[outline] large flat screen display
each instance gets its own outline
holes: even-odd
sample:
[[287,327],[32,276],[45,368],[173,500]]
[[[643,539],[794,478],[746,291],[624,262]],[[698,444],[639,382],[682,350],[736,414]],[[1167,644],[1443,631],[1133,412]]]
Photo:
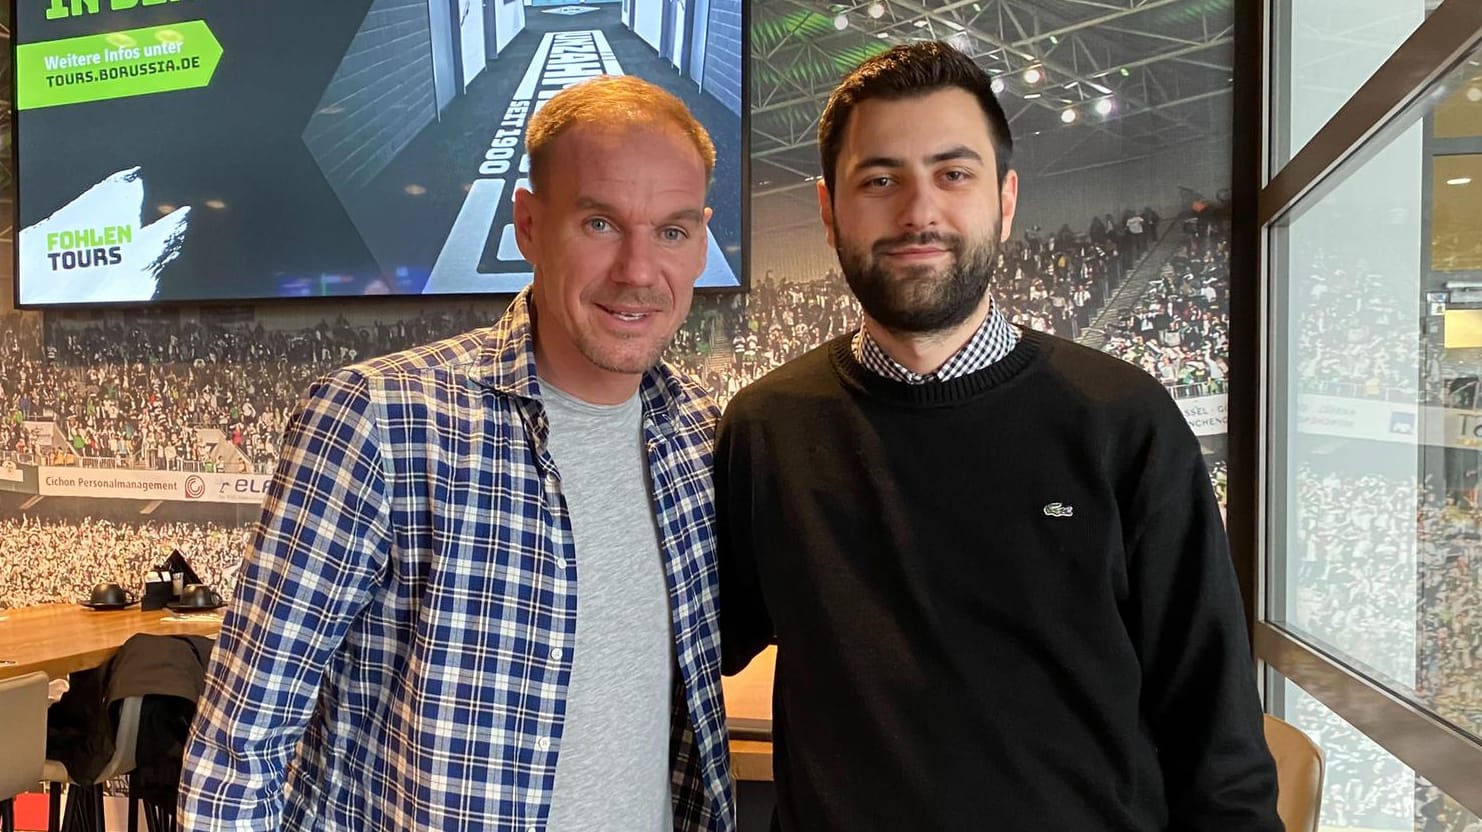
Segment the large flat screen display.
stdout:
[[638,74],[678,94],[712,133],[719,157],[711,197],[709,256],[700,287],[742,287],[743,156],[740,4],[735,0],[620,0],[613,2],[493,0],[21,0],[14,14],[18,206],[17,302],[24,307],[325,296],[512,293],[528,283],[532,274],[514,244],[512,194],[528,181],[523,129],[542,103],[568,85],[602,74]]

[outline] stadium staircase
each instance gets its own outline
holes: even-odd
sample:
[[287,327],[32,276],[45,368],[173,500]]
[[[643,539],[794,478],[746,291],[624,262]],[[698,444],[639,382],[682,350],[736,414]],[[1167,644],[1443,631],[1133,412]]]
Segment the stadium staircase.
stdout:
[[1098,350],[1103,348],[1108,339],[1106,327],[1118,321],[1139,302],[1151,281],[1158,275],[1162,267],[1179,248],[1184,239],[1180,224],[1174,222],[1168,222],[1163,235],[1138,262],[1108,303],[1100,311],[1090,325],[1083,329],[1076,341]]
[[228,439],[224,431],[214,428],[196,428],[197,440],[202,447],[204,460],[214,463],[214,469],[219,472],[234,473],[252,470],[250,462],[245,454]]
[[733,364],[734,344],[732,335],[722,326],[720,318],[718,317],[711,322],[710,341],[710,351],[707,357],[705,372],[723,375],[729,371]]

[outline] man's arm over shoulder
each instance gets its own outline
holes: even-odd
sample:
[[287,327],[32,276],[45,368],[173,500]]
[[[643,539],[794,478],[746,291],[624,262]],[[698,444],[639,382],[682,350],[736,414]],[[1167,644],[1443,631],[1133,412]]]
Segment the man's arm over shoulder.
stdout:
[[1206,832],[1282,832],[1276,809],[1275,767],[1264,739],[1261,707],[1240,594],[1221,517],[1197,441],[1174,404],[1163,391],[1155,391],[1139,451],[1142,469],[1127,524],[1130,592],[1128,626],[1138,650],[1144,675],[1143,707],[1158,746],[1170,813],[1170,829]]
[[758,432],[744,393],[731,402],[718,427],[715,452],[715,473],[722,652],[722,672],[727,675],[739,673],[772,640],[773,626],[761,589],[753,533],[755,523],[753,497],[757,483],[754,461],[764,448],[757,440]]
[[389,503],[375,409],[363,376],[343,370],[314,384],[305,407],[287,426],[280,460],[207,672],[206,687],[185,753],[179,799],[179,827],[186,832],[225,829],[277,830],[282,822],[284,780],[294,749],[309,723],[326,668],[352,620],[366,605],[389,552]]

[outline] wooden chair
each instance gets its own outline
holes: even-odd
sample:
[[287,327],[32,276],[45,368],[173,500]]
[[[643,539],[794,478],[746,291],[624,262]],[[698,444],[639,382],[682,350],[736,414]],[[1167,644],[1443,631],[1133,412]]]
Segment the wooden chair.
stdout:
[[1317,832],[1324,776],[1324,760],[1322,752],[1301,730],[1279,718],[1266,714],[1264,722],[1264,733],[1271,753],[1275,761],[1279,783],[1278,812],[1287,832]]

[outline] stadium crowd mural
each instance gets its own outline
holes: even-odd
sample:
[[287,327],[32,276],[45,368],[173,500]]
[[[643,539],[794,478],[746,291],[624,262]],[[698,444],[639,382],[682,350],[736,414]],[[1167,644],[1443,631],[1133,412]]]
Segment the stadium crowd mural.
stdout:
[[[311,380],[332,368],[486,325],[502,313],[505,302],[377,301],[362,305],[0,313],[0,608],[76,600],[99,579],[131,583],[178,548],[202,577],[230,597],[243,546],[256,518],[256,498],[196,503],[60,496],[33,500],[20,473],[35,466],[143,476],[268,478],[275,464],[279,437]],[[1067,223],[1053,233],[1027,228],[1000,249],[993,295],[1015,324],[1094,343],[1158,377],[1176,398],[1224,394],[1228,345],[1229,235],[1226,215],[1127,208]],[[1438,709],[1482,727],[1479,628],[1465,600],[1482,596],[1470,542],[1482,534],[1482,515],[1400,482],[1343,479],[1304,470],[1299,484],[1308,496],[1303,527],[1301,616],[1317,630],[1352,628],[1419,668],[1419,686]],[[835,267],[804,272],[753,274],[750,293],[700,295],[667,356],[701,380],[722,406],[745,385],[825,340],[858,327],[859,309]],[[1373,548],[1345,520],[1357,506],[1376,516],[1410,511],[1426,532],[1407,561],[1420,568],[1423,599],[1400,597],[1349,554]],[[1360,786],[1383,762],[1382,751],[1340,742],[1327,809],[1356,826],[1398,821],[1409,804],[1401,785],[1385,795]],[[1408,382],[1377,348],[1361,363],[1340,364],[1314,340],[1310,374],[1357,396],[1384,396]],[[1359,324],[1380,333],[1390,311],[1357,304],[1319,304],[1298,334]],[[1384,629],[1389,616],[1412,615],[1424,609],[1422,654]],[[1221,435],[1203,436],[1212,481],[1223,504],[1227,480]],[[1335,268],[1313,290],[1342,297],[1364,275]]]
[[[254,477],[245,497],[225,506],[208,493],[199,504],[170,503],[177,517],[169,523],[125,514],[103,522],[80,510],[97,496],[53,493],[40,501],[0,500],[0,523],[8,523],[0,606],[73,600],[101,578],[129,582],[176,546],[200,564],[203,577],[215,580],[237,557],[239,530],[253,523],[261,482],[273,471],[281,433],[313,378],[333,368],[490,324],[503,311],[504,302],[376,301],[360,306],[125,309],[3,313],[0,324],[0,462],[9,469],[80,469],[101,477],[155,482],[190,477],[213,486],[224,476]],[[1167,310],[1129,338],[1112,338],[1107,348],[1159,369],[1169,386],[1219,375],[1223,366],[1207,357],[1224,344],[1215,321],[1224,316],[1223,288],[1208,298],[1199,289],[1222,278],[1224,239],[1221,222],[1187,225],[1148,209],[1119,208],[1065,224],[1051,234],[1031,227],[1000,248],[993,296],[1016,324],[1074,338],[1084,336],[1136,267],[1161,276],[1145,289],[1139,308]],[[754,275],[749,294],[700,294],[668,357],[702,380],[722,406],[742,387],[786,361],[858,325],[859,309],[835,268],[818,273]],[[1162,233],[1180,235],[1174,256],[1145,263]],[[70,565],[26,552],[50,552],[75,559]]]

